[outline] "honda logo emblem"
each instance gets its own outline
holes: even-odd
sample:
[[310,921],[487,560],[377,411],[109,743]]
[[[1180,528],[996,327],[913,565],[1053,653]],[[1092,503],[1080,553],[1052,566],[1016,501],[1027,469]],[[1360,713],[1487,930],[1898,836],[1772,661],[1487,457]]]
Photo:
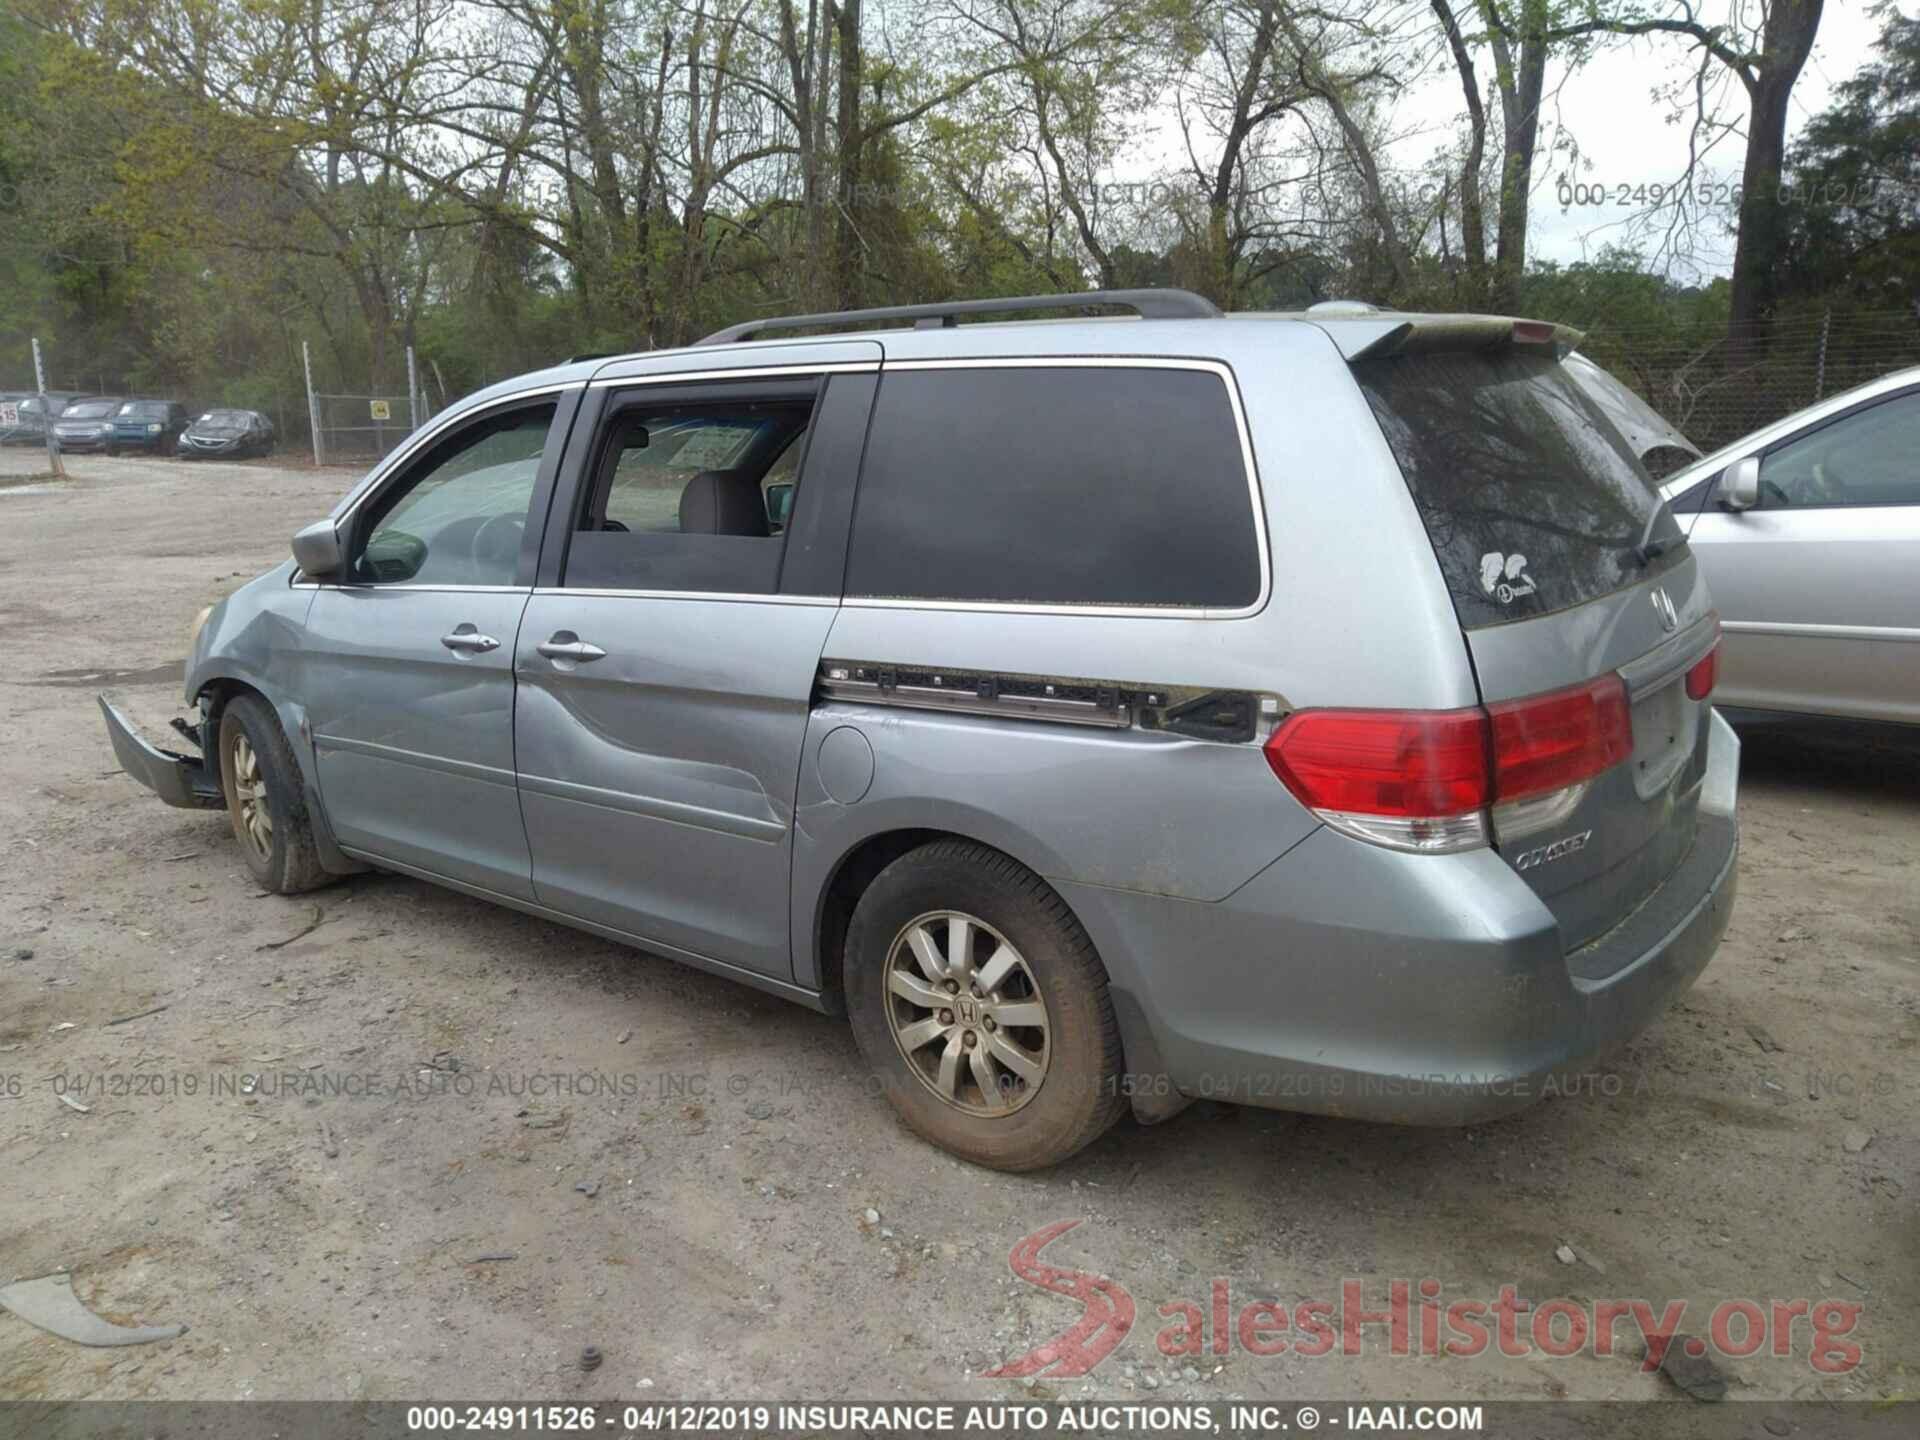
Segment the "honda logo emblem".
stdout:
[[1664,631],[1671,632],[1677,629],[1679,623],[1676,610],[1664,587],[1657,587],[1650,593],[1650,599]]

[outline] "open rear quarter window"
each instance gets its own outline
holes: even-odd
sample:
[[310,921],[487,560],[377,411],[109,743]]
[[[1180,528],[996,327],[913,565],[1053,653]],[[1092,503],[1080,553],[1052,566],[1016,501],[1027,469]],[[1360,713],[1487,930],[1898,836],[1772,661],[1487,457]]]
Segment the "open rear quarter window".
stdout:
[[[1505,350],[1421,352],[1358,362],[1353,368],[1415,500],[1463,626],[1470,628],[1528,618],[1589,602],[1636,583],[1651,573],[1632,553],[1661,499],[1618,431],[1549,355]],[[1660,516],[1653,537],[1673,541],[1681,533],[1670,515]],[[1671,544],[1653,570],[1674,564],[1682,547]]]

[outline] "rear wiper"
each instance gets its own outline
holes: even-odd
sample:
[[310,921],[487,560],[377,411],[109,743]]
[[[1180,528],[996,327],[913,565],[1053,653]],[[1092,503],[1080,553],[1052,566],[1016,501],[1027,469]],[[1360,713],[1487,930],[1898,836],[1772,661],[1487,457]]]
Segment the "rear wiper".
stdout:
[[1684,544],[1687,538],[1685,534],[1679,534],[1669,539],[1653,540],[1652,533],[1663,515],[1669,513],[1666,500],[1662,499],[1656,506],[1645,525],[1636,544],[1628,549],[1629,556],[1639,562],[1643,568],[1650,567],[1654,561],[1677,545]]

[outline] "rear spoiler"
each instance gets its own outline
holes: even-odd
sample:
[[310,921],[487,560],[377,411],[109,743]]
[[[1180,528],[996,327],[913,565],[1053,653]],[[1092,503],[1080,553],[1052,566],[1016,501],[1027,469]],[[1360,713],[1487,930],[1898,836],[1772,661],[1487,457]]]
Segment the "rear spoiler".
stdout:
[[1516,345],[1549,347],[1556,358],[1564,357],[1581,343],[1585,333],[1558,323],[1498,316],[1401,314],[1364,314],[1345,317],[1312,318],[1334,342],[1349,363],[1393,355],[1425,352],[1493,349]]

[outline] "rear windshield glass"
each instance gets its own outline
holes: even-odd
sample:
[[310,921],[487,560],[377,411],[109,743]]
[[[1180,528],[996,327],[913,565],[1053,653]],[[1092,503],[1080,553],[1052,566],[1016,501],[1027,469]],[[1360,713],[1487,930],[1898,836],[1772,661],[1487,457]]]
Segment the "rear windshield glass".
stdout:
[[1662,570],[1677,560],[1679,529],[1669,514],[1659,513],[1659,493],[1618,432],[1557,362],[1544,354],[1504,351],[1418,353],[1360,362],[1353,368],[1411,490],[1464,626],[1471,628],[1537,616],[1592,601],[1652,574],[1633,553],[1652,519],[1653,538],[1670,542],[1651,570]]

